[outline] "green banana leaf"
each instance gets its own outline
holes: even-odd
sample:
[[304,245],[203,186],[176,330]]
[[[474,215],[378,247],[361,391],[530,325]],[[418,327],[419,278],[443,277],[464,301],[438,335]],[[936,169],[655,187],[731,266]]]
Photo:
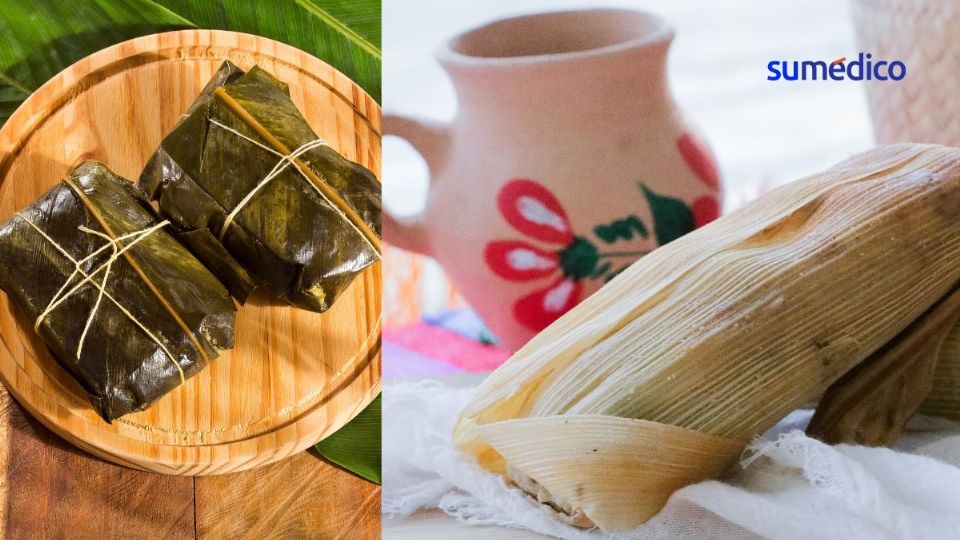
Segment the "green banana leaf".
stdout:
[[0,84],[0,125],[5,122],[17,107],[37,88],[57,73],[77,60],[106,47],[139,36],[180,29],[199,28],[225,29],[261,35],[298,47],[329,63],[355,81],[379,102],[381,95],[381,65],[380,0],[273,0],[269,1],[225,0],[4,0],[0,2]]
[[316,450],[326,459],[377,484],[381,484],[381,396],[379,396],[361,413],[342,428],[316,445]]
[[200,27],[235,30],[259,35],[289,44],[308,52],[332,65],[355,81],[379,102],[381,97],[381,0],[266,0],[153,0]]

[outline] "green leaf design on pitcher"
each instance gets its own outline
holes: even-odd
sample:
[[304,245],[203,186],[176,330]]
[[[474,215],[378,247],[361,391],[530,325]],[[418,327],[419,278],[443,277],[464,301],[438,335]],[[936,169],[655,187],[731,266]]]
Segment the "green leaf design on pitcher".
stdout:
[[639,185],[645,196],[650,207],[654,223],[654,232],[659,245],[664,245],[695,229],[694,214],[682,200],[658,194],[641,182]]
[[597,249],[588,239],[581,237],[575,237],[573,242],[558,252],[560,266],[565,276],[575,279],[583,279],[591,276],[596,269],[599,258]]
[[640,216],[632,215],[627,217],[615,220],[607,224],[599,224],[594,227],[594,233],[605,243],[612,244],[622,239],[628,241],[633,239],[636,234],[641,238],[647,238],[648,234],[648,230],[639,217]]

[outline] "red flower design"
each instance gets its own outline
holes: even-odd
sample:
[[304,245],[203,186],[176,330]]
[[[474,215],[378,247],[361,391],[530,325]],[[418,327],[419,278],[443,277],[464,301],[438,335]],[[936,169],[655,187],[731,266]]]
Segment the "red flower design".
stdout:
[[[584,279],[609,281],[647,251],[617,249],[605,250],[606,246],[652,237],[660,244],[665,244],[719,217],[719,205],[715,197],[704,196],[694,201],[692,207],[676,197],[657,193],[641,182],[639,185],[653,216],[652,224],[646,224],[635,214],[596,225],[593,229],[597,244],[586,237],[575,234],[564,208],[549,190],[531,179],[515,179],[506,183],[497,196],[497,206],[507,222],[530,239],[538,241],[538,245],[522,240],[499,240],[487,242],[484,253],[485,261],[494,273],[509,281],[529,281],[554,277],[550,285],[518,299],[513,306],[514,317],[524,326],[539,332],[582,300]],[[681,151],[703,180],[715,179],[716,171],[711,159],[701,151],[688,135],[677,141]]]
[[516,179],[507,183],[498,194],[497,202],[499,210],[508,222],[520,232],[533,238],[547,242],[564,245],[573,240],[573,233],[566,213],[554,195],[548,190],[533,180],[525,179]]
[[539,279],[562,271],[563,275],[549,286],[519,299],[514,305],[514,315],[521,324],[536,331],[540,331],[580,301],[582,290],[580,282],[588,268],[591,272],[596,264],[596,249],[588,242],[575,236],[565,211],[555,196],[537,182],[527,179],[515,179],[507,183],[498,194],[497,205],[504,218],[518,231],[533,239],[557,246],[552,252],[521,240],[502,240],[489,242],[486,246],[484,256],[489,267],[499,276],[512,281],[523,281]]
[[697,229],[717,219],[720,215],[720,207],[717,199],[711,196],[705,196],[699,198],[692,203],[692,209],[694,217],[694,224]]
[[561,315],[565,313],[579,303],[582,290],[580,282],[569,278],[563,277],[546,288],[521,298],[514,304],[514,315],[524,325],[537,331],[544,329],[552,323]]
[[687,133],[683,134],[677,141],[676,145],[682,156],[701,181],[710,188],[714,190],[719,190],[720,186],[719,174],[715,161],[713,157],[703,143],[692,133]]
[[559,267],[559,257],[554,253],[544,251],[523,241],[509,240],[489,242],[486,247],[485,258],[489,266],[500,276],[512,281],[523,281],[536,279],[547,276],[555,272]]

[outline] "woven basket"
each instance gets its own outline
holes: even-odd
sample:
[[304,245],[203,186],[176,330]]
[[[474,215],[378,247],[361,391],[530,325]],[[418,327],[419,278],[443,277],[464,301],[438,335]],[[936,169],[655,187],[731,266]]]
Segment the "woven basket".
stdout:
[[960,146],[960,2],[948,0],[852,0],[853,17],[860,51],[873,54],[874,60],[902,60],[907,65],[907,76],[901,81],[865,81],[877,142],[881,144],[900,142],[922,142]]

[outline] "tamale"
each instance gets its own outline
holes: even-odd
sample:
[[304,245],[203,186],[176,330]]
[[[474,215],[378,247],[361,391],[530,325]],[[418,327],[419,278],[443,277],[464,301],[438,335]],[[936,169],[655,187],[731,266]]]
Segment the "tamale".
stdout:
[[[910,419],[930,396],[941,349],[946,338],[960,319],[960,288],[955,288],[897,336],[845,374],[828,388],[816,406],[816,411],[805,429],[808,435],[831,444],[845,443],[873,446],[891,445],[899,438]],[[960,388],[954,387],[955,394]]]
[[[176,224],[198,256],[217,274],[233,266],[227,259],[231,256],[275,297],[314,312],[327,310],[355,276],[380,257],[380,184],[371,172],[341,156],[315,134],[290,98],[288,87],[257,66],[246,73],[228,62],[223,65],[186,114],[165,139],[142,173],[138,186],[151,200],[157,200],[162,215]],[[241,302],[249,291],[249,283],[223,277]],[[226,249],[220,254],[210,254],[219,242]]]
[[940,347],[938,356],[931,383],[932,388],[921,405],[919,411],[923,413],[955,420],[960,420],[960,324],[948,331]]
[[960,275],[960,150],[927,145],[898,145],[865,152],[824,172],[784,186],[694,232],[652,252],[534,338],[484,381],[458,421],[454,436],[457,444],[483,467],[513,481],[562,518],[572,523],[614,531],[632,528],[657,513],[674,489],[718,475],[737,460],[747,441],[769,429],[793,409],[819,397],[827,387],[909,327],[957,286]]
[[28,207],[0,226],[0,286],[34,327],[62,367],[73,376],[90,396],[94,408],[108,422],[131,412],[142,410],[201,370],[222,351],[233,347],[236,306],[225,287],[194,257],[167,232],[168,222],[160,222],[148,203],[132,185],[97,162],[86,162]]

